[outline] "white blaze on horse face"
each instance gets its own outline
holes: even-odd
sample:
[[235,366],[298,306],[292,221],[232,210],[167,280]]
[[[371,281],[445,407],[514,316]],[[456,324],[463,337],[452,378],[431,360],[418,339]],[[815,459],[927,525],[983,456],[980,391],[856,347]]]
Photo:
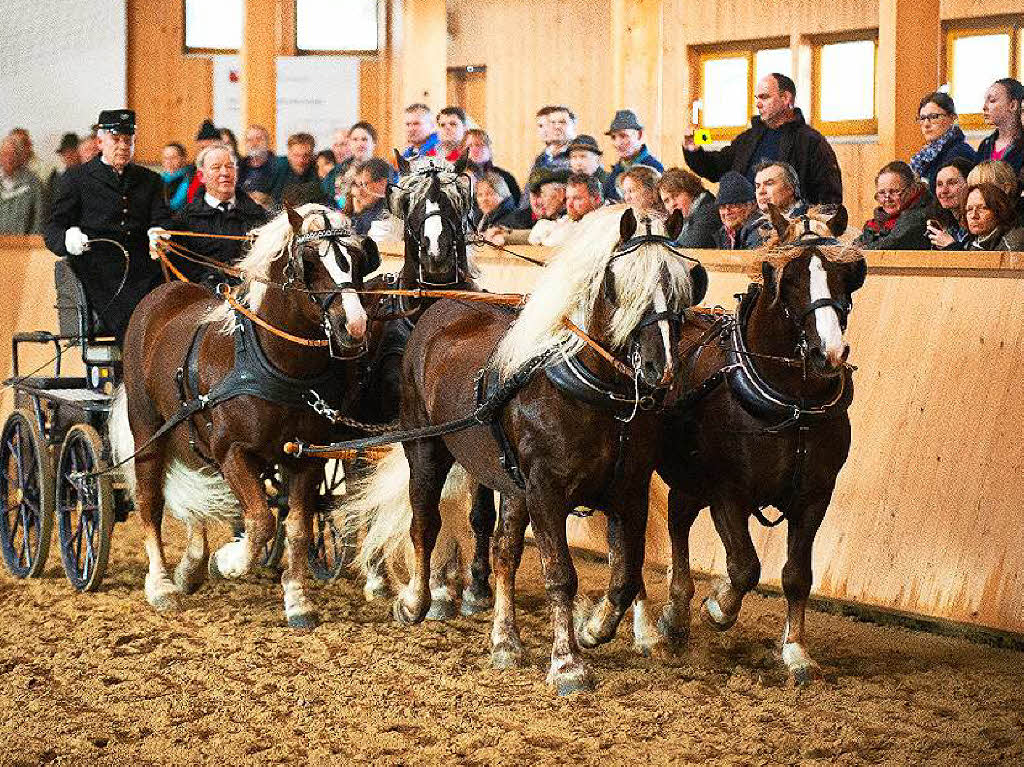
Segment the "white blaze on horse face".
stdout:
[[[818,307],[814,312],[815,327],[824,348],[824,352],[829,361],[834,365],[838,365],[842,360],[845,348],[837,311],[831,306]],[[810,297],[812,302],[824,299],[831,299],[827,278],[827,273],[819,256],[813,256],[810,261],[809,269],[810,273]]]
[[[663,372],[662,384],[667,383],[671,376],[673,368],[673,359],[671,347],[671,337],[669,324],[667,319],[662,319],[657,323],[662,335],[665,354],[665,366]],[[667,311],[668,306],[663,287],[659,285],[654,297],[654,307],[657,313],[663,313]]]
[[[351,288],[347,288],[342,291],[341,298],[346,318],[346,330],[352,338],[359,340],[364,336],[366,331],[367,317],[364,309],[356,293]],[[341,285],[347,282],[352,282],[351,266],[347,272],[338,264],[334,250],[330,249],[326,254],[321,256],[321,261],[336,285]],[[354,262],[348,249],[343,245],[338,245],[350,265]]]
[[428,255],[434,258],[439,258],[440,254],[440,236],[442,232],[442,225],[441,218],[436,215],[432,215],[440,212],[440,206],[435,202],[428,200],[426,202],[426,211],[427,217],[424,222],[424,236],[427,242],[428,248]]

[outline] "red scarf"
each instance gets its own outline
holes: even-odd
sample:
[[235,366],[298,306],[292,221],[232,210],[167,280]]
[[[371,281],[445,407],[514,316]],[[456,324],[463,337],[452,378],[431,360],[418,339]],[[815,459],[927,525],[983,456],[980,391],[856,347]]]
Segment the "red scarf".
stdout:
[[905,200],[897,211],[891,215],[886,213],[880,205],[876,210],[874,217],[865,223],[865,228],[877,233],[888,233],[892,231],[900,215],[919,201],[924,192],[924,187],[918,183],[913,193]]

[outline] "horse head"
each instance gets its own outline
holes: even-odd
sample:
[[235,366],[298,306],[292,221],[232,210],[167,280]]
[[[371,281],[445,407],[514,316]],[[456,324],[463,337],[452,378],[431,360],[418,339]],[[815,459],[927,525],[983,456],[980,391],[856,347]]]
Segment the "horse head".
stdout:
[[679,250],[674,244],[684,223],[682,214],[677,210],[665,222],[661,218],[642,216],[638,222],[632,208],[626,208],[619,221],[619,237],[605,271],[601,294],[595,306],[595,328],[602,322],[609,328],[609,342],[613,350],[626,351],[639,386],[650,392],[662,392],[670,385],[678,364],[676,351],[684,308],[702,300],[707,287],[707,273],[698,261]]
[[467,172],[468,160],[465,155],[453,164],[434,158],[426,158],[410,163],[396,151],[396,159],[401,175],[399,183],[390,187],[386,197],[388,209],[404,221],[404,237],[406,245],[405,269],[411,278],[422,285],[452,285],[465,281],[469,275],[465,233],[467,216],[471,208],[473,177]]
[[285,275],[289,283],[300,283],[299,287],[306,291],[310,300],[297,302],[301,311],[310,322],[321,325],[328,339],[331,355],[340,358],[351,358],[362,353],[366,347],[367,315],[357,291],[362,290],[364,277],[380,267],[380,256],[373,239],[356,235],[338,212],[319,205],[307,205],[298,211],[286,205],[286,211],[293,238]]
[[840,374],[849,352],[844,335],[852,305],[852,294],[863,285],[866,275],[866,261],[859,249],[841,246],[836,238],[846,229],[847,211],[841,206],[818,206],[792,220],[786,218],[773,206],[769,208],[775,233],[766,244],[767,251],[760,267],[764,293],[771,306],[779,308],[814,374],[823,377],[833,377]]

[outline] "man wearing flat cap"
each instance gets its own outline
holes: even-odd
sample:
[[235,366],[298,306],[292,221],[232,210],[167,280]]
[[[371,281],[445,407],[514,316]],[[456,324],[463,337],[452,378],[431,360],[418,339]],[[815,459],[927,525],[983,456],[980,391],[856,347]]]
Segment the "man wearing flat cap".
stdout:
[[596,177],[603,187],[608,177],[608,173],[601,165],[603,152],[598,145],[596,140],[590,135],[580,134],[568,145],[569,161],[569,169],[572,174],[582,174]]
[[664,171],[663,165],[651,154],[643,141],[643,128],[634,112],[627,109],[617,111],[605,135],[609,136],[620,159],[612,167],[604,186],[604,198],[611,201],[622,200],[622,195],[616,183],[620,175],[635,165],[645,165],[653,168],[660,173]]
[[[68,258],[72,268],[81,281],[93,310],[98,314],[102,326],[100,331],[122,338],[132,311],[142,297],[163,280],[159,264],[150,259],[148,233],[151,229],[171,227],[171,215],[164,199],[162,178],[154,172],[131,162],[134,151],[135,114],[131,109],[101,111],[96,128],[101,154],[88,162],[68,169],[59,180],[49,216],[44,227],[44,237],[47,247],[58,256]],[[127,265],[121,248],[106,242],[97,242],[98,238],[114,240],[129,253]]]

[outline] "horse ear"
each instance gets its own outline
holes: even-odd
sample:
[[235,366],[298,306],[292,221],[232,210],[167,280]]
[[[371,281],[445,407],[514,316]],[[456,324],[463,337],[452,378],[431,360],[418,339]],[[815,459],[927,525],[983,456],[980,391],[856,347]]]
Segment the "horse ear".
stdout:
[[691,305],[696,305],[703,301],[706,295],[709,282],[708,274],[705,268],[701,264],[697,263],[690,268],[689,275],[691,282]]
[[768,298],[773,301],[775,297],[775,268],[769,261],[763,261],[761,267],[763,289]]
[[852,267],[849,278],[847,288],[848,292],[852,295],[855,291],[862,287],[865,281],[867,273],[867,266],[866,259],[862,258],[852,263]]
[[845,232],[848,225],[848,210],[841,204],[833,206],[828,206],[833,209],[829,211],[831,215],[826,222],[827,227],[834,237],[839,237]]
[[681,233],[685,220],[681,210],[677,209],[670,214],[666,224],[666,236],[673,241],[677,240]]
[[364,277],[369,274],[375,271],[381,266],[381,260],[379,250],[374,240],[366,236],[361,243],[361,247],[363,254],[362,276]]
[[401,176],[407,175],[410,171],[411,166],[408,160],[404,158],[397,148],[394,151],[396,162],[396,166]]
[[785,215],[772,203],[768,203],[768,209],[769,217],[779,239],[783,241],[789,226],[789,222]]
[[289,221],[294,233],[298,234],[301,230],[303,220],[301,215],[292,207],[290,203],[285,202],[284,205]]
[[631,207],[627,207],[620,220],[620,242],[625,242],[632,238],[636,231],[637,223],[634,213]]
[[385,195],[385,203],[390,213],[404,220],[407,216],[406,204],[408,196],[400,186],[389,183],[386,188]]

